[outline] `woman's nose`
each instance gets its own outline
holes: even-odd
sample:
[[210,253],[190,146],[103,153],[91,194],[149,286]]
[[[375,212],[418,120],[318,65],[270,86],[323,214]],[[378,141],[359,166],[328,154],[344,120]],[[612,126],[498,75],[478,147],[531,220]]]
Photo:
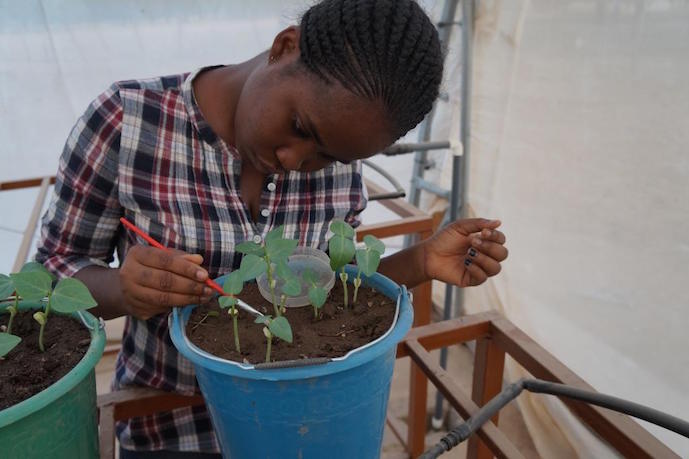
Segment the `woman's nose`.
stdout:
[[298,144],[294,144],[287,146],[279,147],[275,153],[282,167],[286,170],[296,171],[301,169],[302,165],[311,157],[315,154],[315,149],[307,142],[301,142]]

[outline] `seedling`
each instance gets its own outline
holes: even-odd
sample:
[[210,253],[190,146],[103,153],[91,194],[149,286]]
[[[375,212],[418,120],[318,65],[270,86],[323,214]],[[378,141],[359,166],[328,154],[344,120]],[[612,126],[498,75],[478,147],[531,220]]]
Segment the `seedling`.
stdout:
[[237,323],[238,311],[236,307],[237,299],[234,295],[238,295],[241,291],[244,283],[242,269],[230,272],[223,285],[223,290],[228,294],[234,296],[221,296],[218,301],[221,308],[229,308],[228,312],[232,318],[235,346],[237,352],[241,353],[240,343]]
[[[0,299],[4,299],[10,297],[15,290],[14,284],[9,276],[0,273]],[[18,303],[19,299],[16,294],[13,300],[14,304],[6,308],[10,314],[10,318],[9,318],[6,332],[11,335],[13,320],[18,311]]]
[[262,316],[258,316],[255,320],[255,323],[264,323],[263,332],[267,339],[266,359],[265,362],[269,363],[270,359],[272,340],[273,335],[289,343],[292,343],[293,337],[291,328],[287,320],[284,316],[280,316],[273,319],[270,315],[266,315]]
[[283,280],[284,284],[282,286],[282,293],[280,297],[280,310],[283,315],[286,311],[285,305],[287,296],[297,296],[301,291],[301,284],[297,276],[292,271],[285,260],[281,260],[276,264],[275,271],[275,276]]
[[340,269],[339,277],[342,282],[344,290],[344,306],[348,307],[348,296],[347,283],[348,277],[345,271],[345,266],[351,261],[355,254],[354,235],[354,229],[344,221],[336,220],[331,223],[330,230],[334,233],[328,242],[331,269],[337,273]]
[[385,244],[372,235],[366,235],[364,238],[365,248],[357,249],[355,254],[357,263],[358,270],[356,279],[353,281],[354,289],[353,302],[356,303],[357,299],[358,290],[361,284],[361,276],[362,272],[366,277],[372,276],[376,271],[380,263],[380,258],[385,250]]
[[43,340],[44,332],[51,310],[66,314],[95,307],[97,304],[85,284],[75,278],[64,278],[58,281],[54,289],[52,288],[53,276],[39,263],[31,262],[24,265],[20,272],[9,274],[17,296],[24,300],[43,302],[47,296],[45,310],[34,313],[33,317],[40,324],[39,341],[39,347],[41,351],[45,351]]
[[298,241],[290,239],[283,239],[284,229],[283,225],[269,232],[266,236],[264,245],[260,245],[252,241],[247,241],[237,245],[236,250],[246,256],[253,255],[263,260],[256,269],[260,274],[265,270],[271,295],[276,317],[280,317],[282,313],[280,305],[275,295],[276,277],[276,267],[282,262],[286,262],[288,258],[297,246]]
[[319,310],[325,302],[327,297],[327,291],[322,287],[318,285],[316,275],[311,269],[306,269],[302,274],[302,278],[308,287],[308,296],[311,303],[314,308],[314,318],[319,319]]

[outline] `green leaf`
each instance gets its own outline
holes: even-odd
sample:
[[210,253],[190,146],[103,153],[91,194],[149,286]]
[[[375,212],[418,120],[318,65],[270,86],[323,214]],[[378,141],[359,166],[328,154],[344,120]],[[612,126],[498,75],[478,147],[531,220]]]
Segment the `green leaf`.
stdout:
[[269,315],[260,315],[255,318],[255,323],[261,323],[259,324],[269,325],[269,324],[271,320],[271,316]]
[[290,324],[284,316],[280,316],[269,322],[268,327],[271,333],[275,336],[289,343],[292,343],[292,332]]
[[228,275],[225,280],[223,284],[223,291],[229,294],[236,295],[240,293],[244,285],[243,274],[242,270],[235,270]]
[[306,268],[302,273],[302,277],[305,283],[309,285],[313,285],[317,283],[317,278],[315,273],[312,269],[308,268]]
[[4,299],[10,296],[15,290],[15,288],[11,278],[8,276],[0,273],[0,300]]
[[301,284],[298,278],[293,277],[288,279],[282,287],[282,291],[285,295],[293,297],[299,295],[301,291]]
[[385,244],[374,236],[372,235],[365,235],[363,240],[367,248],[373,251],[377,252],[382,255],[385,251]]
[[235,297],[225,296],[220,296],[218,299],[220,307],[222,308],[226,308],[231,307],[237,304],[237,300]]
[[58,312],[65,313],[70,313],[91,308],[97,306],[97,303],[84,283],[77,279],[73,278],[63,278],[57,283],[50,300],[52,309]]
[[329,247],[330,265],[334,272],[351,261],[355,254],[355,247],[352,240],[339,235],[334,235],[328,242]]
[[268,242],[269,241],[278,240],[283,238],[284,234],[284,225],[282,225],[268,232],[265,238],[266,246]]
[[275,268],[275,275],[280,278],[286,281],[296,277],[295,275],[289,267],[286,259],[282,259],[277,262]]
[[21,338],[17,336],[6,333],[0,333],[0,359],[6,355],[15,347],[21,342]]
[[51,277],[51,280],[55,280],[56,278],[43,264],[36,262],[28,262],[24,264],[20,270],[20,272],[43,272],[47,274]]
[[13,282],[18,295],[22,297],[25,300],[35,301],[40,300],[50,293],[52,285],[52,280],[50,276],[44,272],[38,271],[28,271],[26,272],[12,273],[10,276]]
[[240,271],[243,277],[242,276],[243,281],[249,281],[254,279],[259,276],[266,271],[267,265],[264,259],[254,254],[246,254],[242,259],[240,267]]
[[266,252],[271,261],[278,263],[282,260],[286,260],[291,255],[298,244],[298,240],[284,239],[278,239],[270,240],[266,239]]
[[318,308],[322,307],[325,302],[327,297],[327,293],[324,288],[320,287],[313,287],[308,290],[308,296],[311,303],[314,307]]
[[380,253],[376,251],[365,249],[357,249],[356,252],[356,257],[357,265],[366,276],[370,276],[374,274],[379,266],[380,260]]
[[336,235],[344,237],[348,239],[353,239],[355,234],[354,229],[348,224],[342,220],[334,220],[330,226],[330,231]]
[[245,254],[252,254],[260,257],[264,257],[264,248],[260,245],[252,241],[245,241],[235,246],[235,251]]

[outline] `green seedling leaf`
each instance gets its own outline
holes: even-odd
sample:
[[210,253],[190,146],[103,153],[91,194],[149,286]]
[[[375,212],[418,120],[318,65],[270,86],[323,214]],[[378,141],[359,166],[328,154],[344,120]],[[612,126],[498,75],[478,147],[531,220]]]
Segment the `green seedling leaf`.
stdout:
[[254,279],[259,276],[266,271],[267,265],[264,259],[254,254],[246,254],[242,259],[241,263],[240,268],[244,281],[249,281]]
[[42,264],[37,262],[28,262],[24,264],[20,270],[20,272],[43,272],[49,275],[53,281],[57,278]]
[[311,287],[308,291],[308,296],[311,303],[314,307],[318,308],[322,307],[325,302],[327,297],[327,293],[325,289],[321,287]]
[[42,326],[44,326],[45,325],[47,321],[47,317],[43,311],[38,311],[33,314],[33,318]]
[[293,277],[288,279],[282,287],[282,292],[286,295],[292,297],[299,295],[301,291],[301,284],[298,278]]
[[15,347],[21,342],[21,338],[17,336],[6,333],[0,333],[0,359],[6,355]]
[[342,220],[336,220],[331,223],[330,227],[330,231],[336,235],[341,236],[348,239],[353,239],[355,234],[354,229],[348,224]]
[[11,278],[8,276],[0,273],[0,300],[4,299],[10,296],[15,290],[15,288]]
[[295,275],[289,267],[286,260],[279,260],[276,264],[275,269],[275,273],[280,279],[287,280],[295,277]]
[[307,284],[311,285],[315,285],[317,281],[317,279],[316,275],[312,269],[308,268],[302,272],[302,277]]
[[259,323],[261,324],[268,325],[269,324],[271,320],[271,316],[269,315],[264,315],[262,316],[257,316],[255,320],[255,323]]
[[357,265],[366,276],[372,276],[376,271],[379,265],[380,261],[380,253],[376,251],[365,249],[360,249],[356,251],[356,257]]
[[240,269],[232,272],[227,276],[223,284],[223,291],[227,293],[232,295],[236,295],[240,293],[242,289],[244,284],[243,275],[244,274]]
[[328,241],[330,261],[330,265],[332,270],[336,271],[351,261],[355,254],[355,247],[353,241],[340,235],[335,235]]
[[[222,296],[218,298],[219,304],[221,308],[226,308],[231,307],[237,304],[237,299],[234,297],[226,296]],[[213,312],[215,311],[210,311]]]
[[270,240],[266,239],[266,253],[273,262],[278,263],[282,260],[286,260],[291,255],[298,244],[298,240],[284,239],[274,239]]
[[52,280],[50,275],[41,271],[28,271],[26,272],[12,273],[10,276],[14,284],[17,293],[25,300],[35,301],[40,300],[50,293],[52,286]]
[[237,245],[235,248],[236,251],[245,254],[252,254],[260,257],[264,256],[264,248],[260,245],[252,241],[246,241]]
[[292,343],[292,332],[290,324],[284,316],[280,316],[269,322],[268,327],[271,333],[275,336],[289,343]]
[[269,241],[271,241],[278,240],[283,238],[284,234],[284,225],[282,225],[268,232],[265,238],[266,246]]
[[382,255],[385,251],[385,244],[374,236],[372,235],[366,235],[363,240],[367,248],[373,251],[377,252]]
[[87,309],[97,306],[97,303],[84,283],[77,279],[73,278],[63,278],[57,284],[51,297],[51,308],[58,312],[65,314]]

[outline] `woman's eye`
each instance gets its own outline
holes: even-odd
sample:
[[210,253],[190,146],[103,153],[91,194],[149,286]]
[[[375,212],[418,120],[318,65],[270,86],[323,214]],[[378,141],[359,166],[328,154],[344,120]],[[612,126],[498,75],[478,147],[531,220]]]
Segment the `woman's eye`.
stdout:
[[293,119],[293,125],[292,127],[294,132],[300,137],[304,138],[308,138],[309,134],[304,130],[298,117],[295,116]]

